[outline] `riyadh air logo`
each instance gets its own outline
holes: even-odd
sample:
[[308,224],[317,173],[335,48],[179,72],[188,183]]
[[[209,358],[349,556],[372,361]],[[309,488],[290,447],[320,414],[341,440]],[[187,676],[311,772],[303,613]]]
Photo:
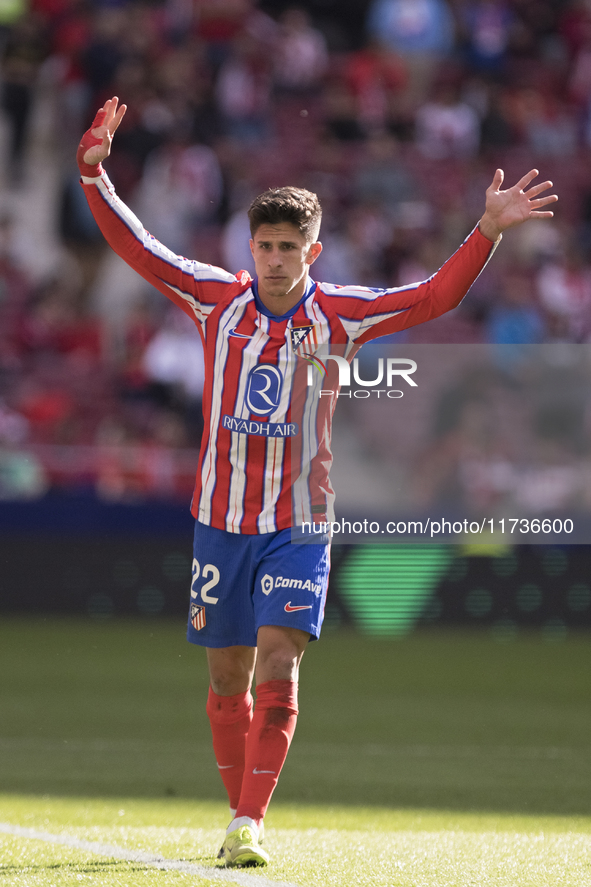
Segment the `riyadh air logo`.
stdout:
[[272,364],[259,364],[251,370],[248,378],[246,390],[246,402],[250,413],[259,416],[268,416],[279,407],[283,382],[282,373]]

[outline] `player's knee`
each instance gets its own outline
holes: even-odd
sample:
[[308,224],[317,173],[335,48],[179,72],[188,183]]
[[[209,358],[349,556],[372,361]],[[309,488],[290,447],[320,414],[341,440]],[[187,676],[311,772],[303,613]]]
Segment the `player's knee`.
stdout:
[[238,655],[233,648],[225,648],[221,650],[208,650],[208,664],[211,687],[217,695],[228,696],[246,692],[250,687],[252,681],[254,661],[254,656],[249,650],[247,656],[240,650]]
[[250,680],[241,675],[232,675],[224,673],[220,674],[210,674],[210,683],[213,690],[217,695],[224,696],[231,696],[246,692],[250,686]]
[[299,664],[310,637],[308,633],[300,630],[276,626],[262,626],[258,633],[257,664],[257,684],[270,680],[287,680],[296,681],[298,677]]
[[297,680],[299,664],[301,657],[300,651],[292,644],[287,643],[269,648],[263,651],[259,650],[259,655],[257,665],[257,683],[272,680]]

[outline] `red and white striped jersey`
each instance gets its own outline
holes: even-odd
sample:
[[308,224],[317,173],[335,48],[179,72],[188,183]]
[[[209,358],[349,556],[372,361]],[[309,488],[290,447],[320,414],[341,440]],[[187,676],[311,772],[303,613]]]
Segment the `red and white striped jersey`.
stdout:
[[[329,349],[351,361],[361,344],[434,318],[458,305],[496,248],[476,227],[452,257],[428,280],[400,288],[376,290],[358,286],[338,286],[310,281],[300,304],[282,317],[271,316],[257,296],[256,283],[246,271],[233,275],[216,267],[177,256],[151,236],[117,195],[105,173],[99,178],[82,178],[89,205],[109,245],[133,268],[190,316],[201,334],[205,353],[204,428],[191,513],[201,522],[233,533],[256,534],[278,531],[312,520],[333,520],[334,493],[329,480],[331,425],[338,387],[337,363],[331,360],[325,381],[318,374],[312,385],[307,371],[315,351]],[[320,389],[334,390],[334,396],[320,396]]]

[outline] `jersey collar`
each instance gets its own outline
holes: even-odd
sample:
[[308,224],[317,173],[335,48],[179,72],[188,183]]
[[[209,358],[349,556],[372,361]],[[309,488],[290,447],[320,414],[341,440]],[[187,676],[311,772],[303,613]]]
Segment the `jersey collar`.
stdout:
[[304,294],[297,304],[290,309],[285,313],[281,315],[275,315],[265,306],[260,298],[258,291],[258,278],[255,277],[251,284],[256,307],[259,312],[273,320],[278,321],[283,321],[292,317],[303,303],[310,295],[316,287],[316,282],[309,278]]

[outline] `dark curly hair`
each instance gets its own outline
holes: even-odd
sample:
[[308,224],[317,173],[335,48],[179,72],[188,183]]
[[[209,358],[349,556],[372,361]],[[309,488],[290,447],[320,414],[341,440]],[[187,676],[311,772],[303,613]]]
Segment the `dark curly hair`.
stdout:
[[317,195],[305,189],[289,186],[283,188],[270,189],[259,195],[252,203],[248,211],[251,235],[253,237],[260,226],[264,224],[274,225],[287,222],[296,226],[309,244],[318,240],[322,211]]

